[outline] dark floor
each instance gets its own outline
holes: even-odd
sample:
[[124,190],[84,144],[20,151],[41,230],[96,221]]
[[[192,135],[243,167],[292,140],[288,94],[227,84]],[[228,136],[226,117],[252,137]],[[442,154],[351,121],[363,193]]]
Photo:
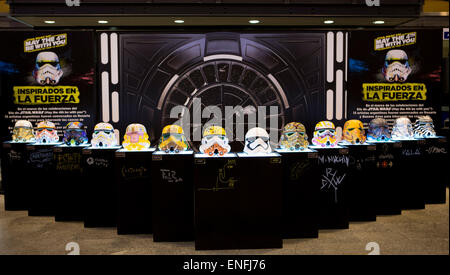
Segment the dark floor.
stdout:
[[118,236],[114,228],[108,229],[85,229],[82,223],[70,222],[54,222],[54,217],[28,217],[26,211],[4,211],[4,197],[0,194],[0,254],[68,254],[65,250],[66,244],[70,242],[75,242],[79,244],[81,254],[254,254],[258,255],[275,254],[367,254],[366,244],[370,242],[377,242],[380,248],[380,254],[449,254],[449,206],[448,199],[449,193],[447,188],[447,204],[427,205],[425,210],[415,210],[403,211],[403,215],[393,216],[379,216],[376,222],[351,223],[349,230],[321,230],[318,239],[296,239],[284,240],[282,249],[203,251],[195,251],[193,242],[161,243],[153,243],[151,235],[140,235]]

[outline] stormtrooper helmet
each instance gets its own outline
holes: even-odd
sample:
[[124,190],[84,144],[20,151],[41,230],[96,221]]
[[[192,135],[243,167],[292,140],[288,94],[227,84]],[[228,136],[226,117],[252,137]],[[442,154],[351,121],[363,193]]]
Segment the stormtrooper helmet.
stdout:
[[54,123],[50,121],[46,120],[45,120],[43,121],[42,121],[37,124],[36,135],[36,143],[41,144],[51,143],[55,143],[59,141],[59,137]]
[[401,118],[397,118],[393,127],[392,134],[392,138],[395,139],[412,139],[414,135],[412,124],[409,118],[405,117],[399,117]]
[[337,138],[336,133],[335,126],[332,122],[328,121],[322,121],[318,123],[317,123],[315,127],[314,135],[312,141],[313,144],[317,146],[324,147],[335,147],[337,144]]
[[231,149],[228,138],[227,138],[225,129],[219,126],[209,126],[205,128],[203,134],[202,143],[199,148],[201,152],[209,156],[222,156],[228,153]]
[[113,147],[117,145],[117,141],[113,126],[111,124],[102,122],[95,125],[93,134],[92,135],[91,145],[94,147]]
[[389,82],[405,82],[411,72],[411,68],[408,61],[408,57],[405,51],[397,49],[395,50],[391,50],[387,52],[385,59],[384,66],[382,72],[385,78]]
[[288,149],[292,151],[297,150],[303,150],[308,147],[309,143],[308,142],[308,138],[305,127],[303,124],[296,122],[292,122],[285,125],[282,131],[280,142],[280,149]]
[[415,138],[426,138],[435,137],[436,135],[432,118],[430,116],[426,115],[427,116],[419,116],[415,122],[413,129],[414,133]]
[[271,153],[272,149],[270,145],[269,135],[265,129],[258,127],[256,127],[251,129],[246,133],[245,138],[245,144],[244,149],[243,151],[248,154]]
[[53,52],[47,51],[45,52],[41,52],[37,55],[36,59],[35,68],[33,72],[33,75],[37,83],[44,85],[56,85],[59,81],[63,74],[63,72],[60,66],[59,59],[57,55]]
[[85,144],[88,142],[88,138],[85,130],[81,128],[84,126],[81,122],[69,122],[64,130],[63,142],[67,145],[69,146]]
[[189,148],[188,142],[184,134],[182,127],[178,125],[168,125],[163,128],[161,137],[158,146],[159,150],[164,151],[167,153],[179,153],[177,152],[188,150]]
[[35,137],[32,124],[29,121],[25,120],[20,120],[15,123],[13,130],[12,139],[15,142],[33,142],[35,141]]
[[370,121],[367,136],[367,140],[370,141],[378,141],[376,142],[388,141],[391,139],[391,135],[389,129],[389,127],[385,119],[381,118],[375,118]]
[[366,140],[365,131],[363,127],[363,123],[359,120],[349,120],[345,122],[343,130],[343,143],[352,144],[361,144],[365,143]]
[[149,136],[148,135],[145,126],[141,124],[134,123],[127,126],[126,131],[124,136],[124,140],[122,144],[125,150],[144,150],[149,148],[150,146]]

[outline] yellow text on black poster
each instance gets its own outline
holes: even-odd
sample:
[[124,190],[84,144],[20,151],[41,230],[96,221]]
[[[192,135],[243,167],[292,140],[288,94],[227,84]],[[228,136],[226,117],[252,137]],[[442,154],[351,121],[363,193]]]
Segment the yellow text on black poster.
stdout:
[[399,101],[426,101],[426,94],[427,90],[425,84],[421,83],[362,83],[363,89],[363,100],[366,101],[378,102]]
[[74,86],[48,86],[44,87],[40,86],[16,86],[13,88],[14,92],[14,103],[20,105],[31,105],[54,104],[76,104],[80,102],[79,97],[80,93],[78,87]]

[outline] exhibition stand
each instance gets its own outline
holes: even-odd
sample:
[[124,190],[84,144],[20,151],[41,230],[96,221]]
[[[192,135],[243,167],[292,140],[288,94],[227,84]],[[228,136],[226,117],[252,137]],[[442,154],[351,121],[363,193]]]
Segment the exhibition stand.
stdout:
[[27,189],[28,197],[28,216],[55,216],[55,184],[57,184],[55,174],[55,165],[53,148],[62,143],[46,144],[39,144],[35,143],[26,146],[26,150],[28,151],[27,158],[27,164],[29,173],[35,180],[28,181]]
[[26,148],[29,143],[23,143],[8,141],[2,144],[1,157],[2,185],[4,190],[5,210],[27,210],[28,208],[27,190],[28,182],[32,180],[32,176],[27,169],[27,156],[28,152]]
[[282,158],[278,153],[260,154],[251,155],[246,153],[238,153],[238,164],[240,172],[240,184],[236,184],[238,187],[238,201],[241,207],[241,211],[239,219],[242,224],[242,245],[251,248],[282,248],[282,227],[283,175]]
[[115,156],[115,152],[121,147],[103,148],[99,148],[90,147],[82,149],[82,173],[83,179],[82,184],[83,188],[84,222],[84,227],[115,227],[117,224],[117,188],[115,176],[115,168],[114,164]]
[[152,234],[152,195],[153,175],[151,158],[155,149],[151,149],[138,151],[131,151],[122,149],[115,152],[115,157],[116,165],[115,173],[117,185],[117,234]]
[[221,157],[209,157],[203,154],[195,154],[194,159],[195,208],[195,249],[241,249],[264,248],[279,248],[283,246],[281,237],[282,231],[281,221],[282,201],[282,185],[280,181],[282,175],[281,158],[279,154],[274,153],[261,156],[248,156],[244,154],[227,154]]
[[319,229],[347,229],[349,226],[349,210],[347,189],[349,169],[350,165],[349,149],[341,146],[337,146],[332,148],[324,148],[317,146],[310,146],[310,148],[318,151],[318,166],[317,183],[320,187],[318,206],[318,225]]
[[181,151],[177,153],[166,153],[162,151],[153,152],[152,163],[152,194],[151,199],[152,205],[153,239],[155,242],[166,241],[194,241],[194,194],[193,171],[194,168],[193,151]]
[[376,153],[375,160],[376,170],[371,176],[376,187],[374,190],[375,202],[376,215],[401,215],[401,207],[400,198],[402,195],[401,190],[402,183],[397,180],[398,176],[400,163],[400,156],[401,142],[387,141],[389,142],[371,142],[371,144],[376,145]]
[[301,151],[280,150],[276,151],[282,156],[283,176],[283,238],[318,238],[318,232],[317,211],[320,186],[317,182],[317,176],[319,172],[318,167],[318,152],[307,148]]
[[87,144],[83,145],[75,146],[60,145],[53,148],[55,165],[55,176],[54,195],[54,205],[55,221],[83,221],[83,206],[85,193],[83,184],[88,180],[82,177],[82,150],[90,145]]
[[420,174],[424,167],[423,159],[422,157],[425,143],[427,142],[423,139],[406,139],[404,140],[400,140],[401,144],[400,152],[399,171],[395,178],[397,179],[401,186],[400,197],[399,197],[402,209],[425,209],[425,186],[426,182],[423,181]]
[[372,176],[376,171],[376,163],[375,159],[376,155],[376,146],[367,144],[345,144],[349,151],[349,169],[347,185],[347,192],[349,212],[349,221],[376,221],[376,210],[374,206],[376,198],[375,195],[376,182]]
[[447,137],[436,137],[425,139],[425,144],[423,149],[423,153],[421,163],[423,166],[417,172],[422,178],[422,185],[424,189],[425,203],[429,204],[446,203],[446,188],[450,180],[448,170],[449,165],[448,158],[448,148]]

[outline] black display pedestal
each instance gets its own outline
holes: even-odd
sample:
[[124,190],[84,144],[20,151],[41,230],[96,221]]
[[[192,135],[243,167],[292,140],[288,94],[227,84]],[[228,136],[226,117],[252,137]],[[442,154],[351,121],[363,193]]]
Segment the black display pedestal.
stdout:
[[416,171],[422,176],[425,198],[425,203],[430,204],[446,203],[446,186],[448,186],[450,180],[448,171],[449,165],[448,160],[448,152],[447,150],[448,146],[446,137],[434,137],[425,139],[425,144],[423,148],[422,165],[422,171]]
[[282,156],[283,176],[283,238],[318,238],[317,210],[320,187],[317,183],[318,165],[318,152],[308,149],[302,151],[276,150]]
[[55,216],[55,193],[54,189],[56,184],[54,155],[53,148],[59,144],[32,144],[26,146],[28,153],[27,159],[28,171],[34,180],[28,182],[27,192],[28,206],[28,216]]
[[228,154],[222,157],[208,157],[202,154],[196,154],[194,158],[195,210],[195,249],[243,249],[266,248],[282,248],[281,232],[282,190],[282,176],[281,157],[277,154],[260,157],[238,157],[234,154]]
[[402,146],[400,150],[399,174],[396,177],[399,181],[401,185],[401,192],[400,201],[402,209],[425,209],[425,185],[428,183],[422,181],[423,175],[427,171],[424,164],[423,153],[424,146],[426,141],[422,139],[416,140],[401,140]]
[[193,156],[193,151],[187,151],[183,152],[166,154],[165,152],[158,151],[153,154],[152,169],[153,176],[152,203],[153,239],[155,242],[168,241],[194,241],[194,197],[193,174],[194,163]]
[[115,152],[116,161],[117,195],[117,234],[152,234],[152,193],[153,175],[151,171],[152,165],[151,158],[154,149],[139,151],[130,151],[121,149]]
[[5,210],[27,210],[28,205],[27,200],[27,191],[28,181],[32,179],[26,165],[27,153],[26,146],[31,143],[18,143],[9,141],[3,143],[1,161],[2,184],[4,192]]
[[115,169],[114,165],[115,157],[115,152],[121,147],[105,148],[97,148],[89,147],[82,150],[83,179],[84,201],[84,227],[115,227],[117,224],[117,186],[115,176]]
[[311,146],[312,149],[317,150],[319,154],[318,159],[319,174],[317,174],[317,183],[320,187],[318,206],[318,225],[319,229],[345,229],[349,228],[349,219],[348,198],[346,193],[350,161],[348,154],[348,149],[344,147],[327,148],[323,148],[315,146]]
[[375,201],[375,209],[377,215],[401,215],[401,207],[400,196],[401,198],[402,185],[399,179],[400,165],[400,158],[401,142],[396,142],[390,141],[388,142],[371,142],[371,144],[376,146],[375,164],[376,168],[375,172],[371,176],[373,179],[375,187],[374,192],[376,200]]
[[53,148],[54,156],[55,168],[54,205],[55,221],[83,221],[83,204],[84,200],[83,193],[83,182],[88,180],[82,177],[82,149],[87,147],[89,145],[73,146],[60,145]]
[[359,145],[345,144],[349,151],[349,170],[347,182],[347,193],[349,213],[349,221],[376,221],[375,194],[376,183],[372,176],[376,171],[376,163],[375,159],[376,155],[376,145],[363,144]]

